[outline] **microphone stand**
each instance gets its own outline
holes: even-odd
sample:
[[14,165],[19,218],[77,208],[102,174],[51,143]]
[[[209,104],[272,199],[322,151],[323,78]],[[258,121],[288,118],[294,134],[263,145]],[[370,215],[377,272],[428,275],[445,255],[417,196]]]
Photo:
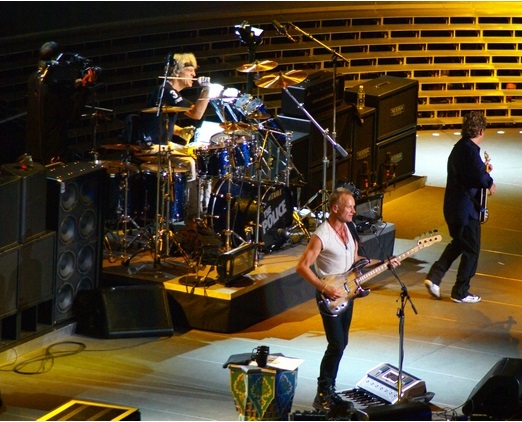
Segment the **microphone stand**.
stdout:
[[[158,94],[156,117],[159,125],[158,148],[158,164],[156,205],[155,228],[155,237],[154,266],[158,262],[160,238],[160,205],[163,201],[160,194],[161,176],[160,178],[161,166],[162,139],[163,130],[165,131],[164,138],[166,147],[168,150],[169,130],[169,115],[163,112],[164,120],[163,122],[162,115],[163,103],[166,84],[167,83],[170,66],[171,57],[168,53],[165,69],[165,72],[162,84]],[[166,187],[170,190],[170,185]]]
[[[330,47],[322,42],[318,40],[312,35],[304,31],[300,28],[292,23],[293,22],[288,22],[289,25],[304,36],[315,42],[328,51],[332,54],[333,82],[332,81],[333,93],[333,114],[332,137],[334,141],[336,141],[337,133],[336,129],[337,99],[337,59],[342,59],[345,63],[349,64],[349,60],[347,59],[335,50]],[[334,149],[333,153],[332,170],[332,189],[335,185],[336,181],[336,154]],[[344,154],[343,157],[347,157]]]
[[[323,129],[320,124],[316,121],[306,109],[291,93],[285,86],[283,89],[291,99],[295,102],[297,106],[307,117],[316,127],[323,135],[324,143],[323,175],[322,196],[322,204],[323,218],[326,210],[327,195],[326,184],[326,169],[328,160],[326,152],[326,141],[328,140],[331,144],[334,150],[334,155],[336,150],[344,157],[348,157],[348,152],[331,137],[328,132],[328,129]],[[312,202],[316,198],[317,194],[315,194],[308,202],[305,206]]]
[[415,314],[418,313],[408,293],[407,288],[401,280],[391,263],[391,259],[386,252],[379,237],[376,233],[376,229],[374,225],[371,225],[371,230],[381,251],[386,258],[389,268],[394,276],[398,281],[401,287],[401,292],[400,296],[401,302],[401,306],[397,311],[397,315],[399,319],[399,354],[398,377],[397,385],[398,399],[398,403],[403,402],[402,392],[403,386],[403,371],[404,349],[404,335],[405,311],[406,302],[410,302],[412,308]]

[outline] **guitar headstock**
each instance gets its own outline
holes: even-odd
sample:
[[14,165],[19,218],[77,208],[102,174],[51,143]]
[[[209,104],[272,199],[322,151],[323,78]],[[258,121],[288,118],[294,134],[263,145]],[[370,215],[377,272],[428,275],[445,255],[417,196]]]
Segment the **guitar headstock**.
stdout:
[[490,158],[489,154],[485,151],[484,152],[484,156],[486,171],[488,174],[491,170],[490,163]]
[[435,230],[428,235],[423,236],[422,238],[417,241],[417,244],[419,248],[423,248],[429,246],[430,246],[435,243],[441,242],[442,238],[442,236],[437,232],[439,231]]

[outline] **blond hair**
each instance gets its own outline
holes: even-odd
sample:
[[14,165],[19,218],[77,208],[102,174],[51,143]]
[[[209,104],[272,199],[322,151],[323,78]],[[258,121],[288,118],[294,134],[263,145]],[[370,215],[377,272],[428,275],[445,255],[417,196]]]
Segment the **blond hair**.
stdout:
[[177,74],[185,67],[191,66],[197,69],[197,61],[195,55],[192,53],[176,53],[173,57],[173,62],[172,73]]

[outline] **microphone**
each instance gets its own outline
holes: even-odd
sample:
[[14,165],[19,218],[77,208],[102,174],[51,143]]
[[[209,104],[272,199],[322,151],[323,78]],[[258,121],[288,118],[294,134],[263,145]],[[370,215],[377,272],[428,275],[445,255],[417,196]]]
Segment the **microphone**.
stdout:
[[278,21],[274,20],[273,19],[272,23],[275,28],[280,35],[284,36],[293,42],[297,42],[297,40],[292,37],[288,32],[286,27],[279,23]]
[[84,57],[78,54],[74,54],[73,57],[74,60],[80,62],[87,64],[87,63],[91,63],[92,61],[91,59]]

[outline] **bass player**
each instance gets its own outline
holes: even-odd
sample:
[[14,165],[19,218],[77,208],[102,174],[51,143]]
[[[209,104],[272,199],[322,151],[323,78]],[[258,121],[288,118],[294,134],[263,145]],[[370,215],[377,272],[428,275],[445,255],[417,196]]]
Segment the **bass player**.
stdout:
[[[296,267],[296,272],[317,289],[316,296],[328,344],[321,362],[318,380],[318,391],[313,403],[314,410],[339,413],[354,405],[344,400],[336,391],[335,384],[340,362],[348,342],[348,334],[353,312],[353,301],[348,302],[342,313],[335,315],[330,314],[322,310],[320,303],[323,297],[333,300],[339,299],[346,295],[344,287],[326,283],[323,278],[333,274],[343,274],[349,272],[361,260],[358,251],[359,247],[358,238],[353,219],[356,213],[355,199],[351,191],[342,187],[334,190],[329,197],[329,205],[330,213],[328,217],[316,230],[312,236]],[[396,258],[391,258],[388,265],[395,267],[401,264]],[[315,271],[310,267],[314,265]]]

